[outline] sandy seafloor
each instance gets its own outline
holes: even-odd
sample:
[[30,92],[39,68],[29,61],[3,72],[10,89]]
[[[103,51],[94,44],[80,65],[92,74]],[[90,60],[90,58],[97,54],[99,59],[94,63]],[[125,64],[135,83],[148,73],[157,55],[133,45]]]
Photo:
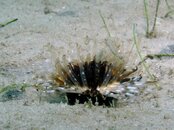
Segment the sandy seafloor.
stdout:
[[[0,0],[0,23],[16,18],[19,20],[0,29],[0,85],[1,87],[15,83],[17,84],[22,83],[32,84],[48,79],[49,73],[53,71],[52,59],[52,55],[47,47],[51,45],[60,48],[60,47],[69,48],[68,43],[84,43],[90,39],[95,39],[100,42],[107,38],[107,33],[104,27],[100,16],[98,12],[100,11],[105,19],[112,37],[118,38],[125,43],[133,43],[132,38],[132,26],[136,23],[138,39],[143,57],[147,54],[153,54],[167,51],[173,53],[173,49],[167,47],[174,44],[174,16],[169,18],[163,18],[168,10],[164,0],[160,3],[159,14],[157,20],[157,38],[147,39],[145,36],[145,31],[146,25],[144,15],[143,0],[128,0],[126,1],[120,0],[36,0]],[[38,95],[36,91],[32,89],[27,91],[26,96],[19,100],[11,100],[4,102],[0,102],[0,130],[8,129],[13,130],[99,130],[170,130],[174,129],[174,59],[170,58],[147,60],[151,73],[157,77],[161,89],[157,90],[154,85],[147,85],[148,93],[140,95],[135,102],[131,102],[116,108],[106,108],[95,106],[89,108],[84,105],[78,105],[70,106],[66,104],[49,103],[44,101],[39,102]],[[151,0],[149,6],[150,21],[153,20],[156,0]],[[174,0],[167,0],[173,9],[174,7]],[[141,67],[144,77],[148,77],[145,71]],[[138,56],[129,58],[140,60]]]

